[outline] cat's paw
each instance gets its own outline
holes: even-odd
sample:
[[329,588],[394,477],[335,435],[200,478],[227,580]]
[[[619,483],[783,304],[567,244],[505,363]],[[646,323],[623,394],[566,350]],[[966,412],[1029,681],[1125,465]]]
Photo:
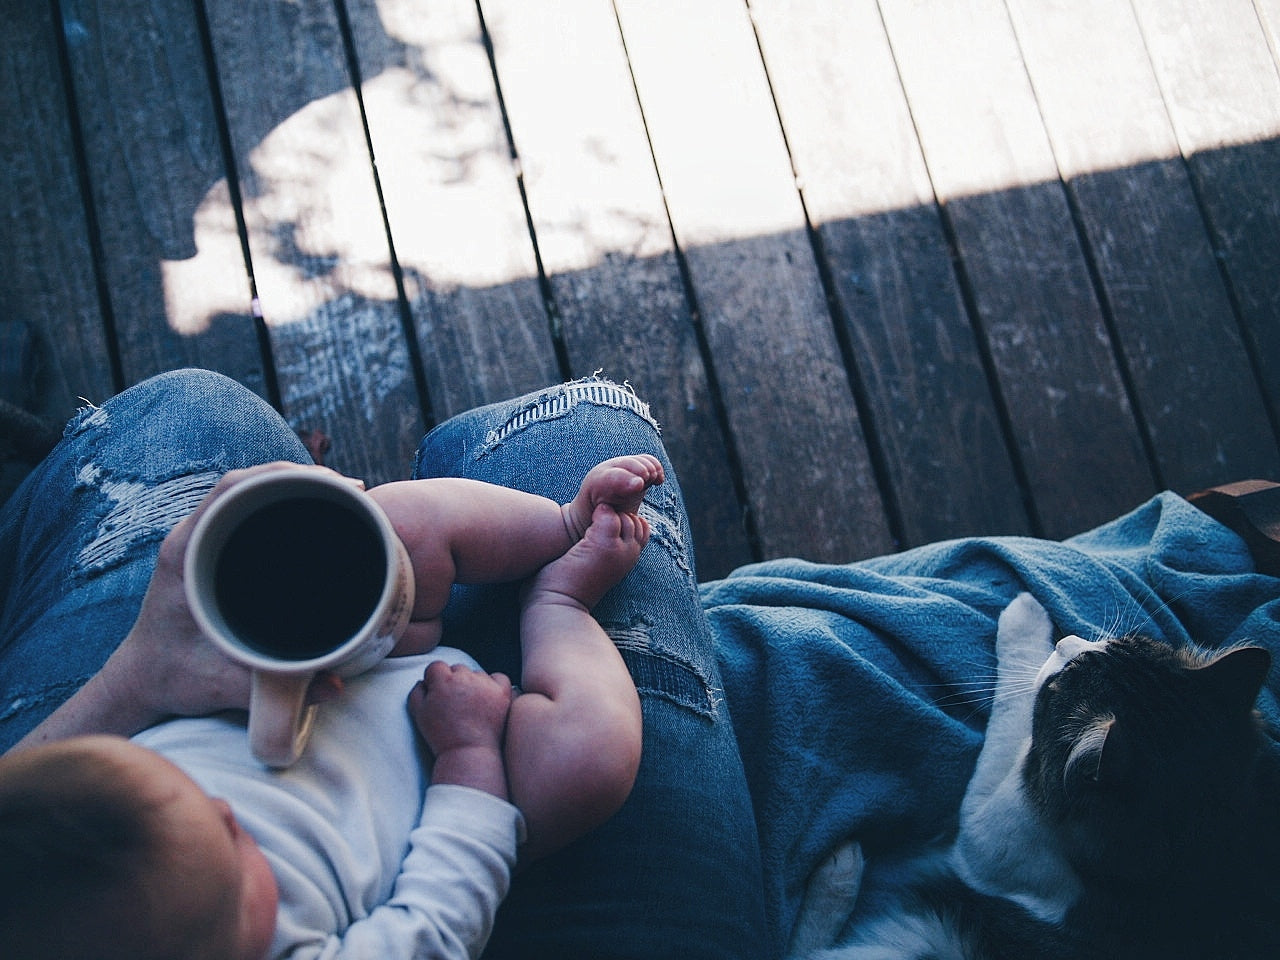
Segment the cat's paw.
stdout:
[[1018,595],[1002,613],[998,622],[996,645],[997,661],[1003,671],[1011,665],[1019,669],[1040,665],[1053,651],[1053,625],[1046,611],[1030,594],[1025,592]]
[[831,946],[855,904],[865,863],[860,844],[851,840],[838,847],[814,869],[807,883],[805,896],[794,927],[787,955],[788,960],[807,960],[823,949]]

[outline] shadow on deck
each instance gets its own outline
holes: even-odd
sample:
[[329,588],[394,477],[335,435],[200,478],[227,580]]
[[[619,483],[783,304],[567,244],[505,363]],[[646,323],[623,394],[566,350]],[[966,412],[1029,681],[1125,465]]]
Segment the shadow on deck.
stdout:
[[[65,41],[38,21],[24,26],[45,45],[5,46],[10,71],[4,156],[17,198],[4,220],[0,288],[8,319],[31,325],[40,351],[32,405],[54,420],[160,370],[195,364],[224,372],[268,398],[298,427],[321,428],[334,437],[333,466],[376,483],[404,476],[421,431],[456,411],[596,371],[631,384],[652,404],[686,491],[704,578],[754,559],[790,554],[839,562],[964,534],[1071,535],[1123,512],[1164,486],[1186,493],[1231,479],[1280,476],[1280,140],[1272,139],[1021,187],[825,220],[806,206],[795,227],[711,242],[687,241],[658,196],[655,216],[624,205],[541,219],[529,172],[511,164],[512,129],[491,100],[437,74],[427,50],[382,31],[376,4],[363,0],[335,7],[339,19],[319,29],[296,4],[270,5],[278,34],[294,38],[306,81],[262,91],[224,51],[255,49],[227,38],[252,27],[197,2],[191,23],[164,36],[165,71],[129,45],[139,26],[121,15],[100,19],[94,4],[64,3]],[[432,185],[415,194],[392,133],[411,107],[431,113],[439,145],[414,148],[431,159]],[[559,251],[604,232],[608,240],[571,257]]]

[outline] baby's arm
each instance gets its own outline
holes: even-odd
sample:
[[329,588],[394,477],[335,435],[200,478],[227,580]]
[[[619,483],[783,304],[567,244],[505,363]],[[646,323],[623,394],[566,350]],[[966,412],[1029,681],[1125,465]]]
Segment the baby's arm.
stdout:
[[508,801],[501,746],[512,690],[507,678],[437,661],[432,663],[409,697],[409,715],[436,758],[418,826],[409,834],[409,848],[390,898],[341,932],[290,951],[289,960],[331,960],[416,957],[469,958],[479,956],[490,933],[499,903],[508,890],[522,828],[522,816]]
[[387,514],[411,556],[417,588],[409,641],[400,652],[425,652],[439,639],[411,635],[427,623],[435,623],[445,606],[453,583],[501,582],[522,579],[563,554],[585,533],[596,505],[609,504],[620,512],[637,512],[646,488],[664,481],[662,464],[649,454],[613,458],[590,469],[574,499],[563,506],[550,499],[488,483],[461,478],[438,478],[385,484],[369,491]]
[[512,704],[507,727],[505,755],[512,800],[525,816],[529,839],[521,855],[531,860],[551,853],[607,820],[622,804],[631,790],[639,765],[642,729],[639,699],[631,677],[615,645],[589,611],[633,567],[650,534],[647,522],[636,514],[619,514],[607,505],[599,505],[584,537],[560,558],[545,567],[531,582],[524,599],[521,623],[522,691]]

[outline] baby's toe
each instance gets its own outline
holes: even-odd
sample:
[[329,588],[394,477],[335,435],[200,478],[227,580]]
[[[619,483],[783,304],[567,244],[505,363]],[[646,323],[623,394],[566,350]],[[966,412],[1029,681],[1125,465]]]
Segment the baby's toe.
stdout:
[[611,505],[602,503],[596,506],[593,512],[590,526],[587,532],[588,536],[601,539],[617,539],[620,533],[622,522],[622,516]]
[[643,469],[643,476],[648,484],[662,483],[664,477],[664,471],[661,462],[654,456],[647,454],[642,454],[636,458],[641,462]]

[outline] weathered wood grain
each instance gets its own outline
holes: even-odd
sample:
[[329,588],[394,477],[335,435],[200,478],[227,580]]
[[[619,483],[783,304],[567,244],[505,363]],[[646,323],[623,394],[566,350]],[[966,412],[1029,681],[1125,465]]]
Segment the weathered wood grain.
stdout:
[[0,173],[6,186],[0,208],[0,320],[30,325],[39,367],[31,372],[33,396],[33,412],[59,422],[67,418],[81,405],[78,396],[99,402],[115,391],[73,143],[64,82],[59,63],[57,31],[47,4],[22,4],[9,19],[0,43]]
[[712,355],[763,554],[798,554],[821,560],[848,560],[890,550],[893,544],[807,232],[802,209],[745,7],[733,0],[688,4],[646,1],[616,5],[676,239],[687,262],[699,314]]
[[539,287],[536,259],[474,1],[444,0],[426,5],[410,0],[380,0],[348,6],[360,66],[362,96],[396,258],[403,273],[434,418],[438,419],[545,386],[560,379],[550,327]]
[[1274,61],[1280,66],[1280,0],[1255,0],[1254,5],[1261,26],[1265,36]]
[[331,4],[209,4],[210,29],[243,202],[253,274],[266,322],[284,411],[293,426],[322,429],[334,438],[330,461],[335,468],[374,483],[405,476],[423,427],[395,278],[357,97],[353,91],[341,29]]
[[1003,3],[987,0],[966,4],[882,0],[881,9],[934,187],[945,207],[1009,415],[1041,530],[1053,538],[1088,528],[1142,501],[1155,486],[1054,160]]
[[928,175],[875,0],[752,0],[751,9],[808,214],[818,232],[870,413],[868,425],[883,453],[890,494],[900,512],[905,544],[912,545],[968,534],[1027,533],[1030,527],[972,327],[962,301]]
[[101,242],[103,274],[112,309],[124,379],[128,384],[172,367],[201,366],[222,372],[265,394],[263,366],[251,312],[249,284],[235,219],[224,181],[225,171],[202,46],[193,7],[189,4],[162,6],[139,0],[105,4],[95,0],[67,0],[62,5],[77,104]]
[[1280,12],[1274,0],[1261,0],[1257,6],[1246,0],[1178,0],[1164,4],[1137,0],[1134,5],[1181,150],[1186,159],[1211,231],[1212,240],[1254,356],[1259,383],[1269,402],[1273,429],[1280,429],[1280,76],[1271,48]]
[[[1116,515],[1165,482],[1186,491],[1200,478],[1274,472],[1280,397],[1280,0],[1082,0],[878,0],[707,0],[697,3],[574,0],[563,5],[365,0],[163,5],[64,0],[15,6],[0,44],[1,165],[10,187],[0,220],[0,309],[40,334],[39,410],[58,419],[153,369],[193,362],[226,369],[231,356],[248,356],[242,378],[257,390],[275,374],[289,420],[334,435],[333,464],[375,482],[403,475],[424,421],[490,398],[600,367],[654,401],[684,481],[707,577],[747,556],[731,475],[760,554],[844,560],[950,534],[1030,531],[1058,537]],[[246,258],[265,306],[270,366],[257,370],[246,311]],[[481,7],[489,24],[511,132],[524,167],[512,168],[481,33]],[[223,179],[215,78],[222,83],[235,177]],[[360,110],[363,96],[386,204],[384,219]],[[217,72],[210,75],[196,28],[207,13]],[[344,25],[349,24],[361,87],[353,90]],[[249,256],[234,227],[239,187]]]
[[630,383],[648,401],[660,424],[692,518],[700,574],[714,578],[751,559],[722,433],[673,245],[672,235],[610,0],[566,0],[551,7],[501,0],[484,0],[482,5],[493,48],[506,111],[520,161],[530,213],[572,375],[581,376],[598,372]]
[[[1129,373],[1137,408],[1150,438],[1161,483],[1187,494],[1231,477],[1271,476],[1280,473],[1280,459],[1256,380],[1251,377],[1222,377],[1222,370],[1248,370],[1249,364],[1236,319],[1205,231],[1204,222],[1131,7],[1102,0],[1011,1],[1009,5],[1024,58],[1063,178],[1067,181]],[[1086,72],[1077,68],[1081,49],[1090,48],[1094,66]]]

